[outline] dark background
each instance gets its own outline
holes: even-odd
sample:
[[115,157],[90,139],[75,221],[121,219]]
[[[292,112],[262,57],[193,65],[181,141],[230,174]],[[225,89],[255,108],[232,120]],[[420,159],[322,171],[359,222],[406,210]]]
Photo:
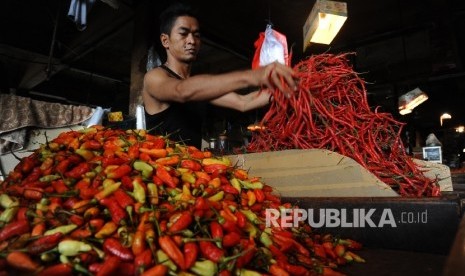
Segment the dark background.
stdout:
[[[272,22],[275,29],[287,36],[288,44],[293,50],[293,64],[312,54],[352,52],[356,53],[351,60],[355,70],[362,73],[367,83],[368,98],[372,107],[381,106],[382,111],[391,112],[398,120],[406,122],[412,144],[423,147],[427,135],[434,132],[444,145],[445,162],[455,167],[465,146],[464,134],[456,133],[454,128],[465,123],[465,72],[463,68],[465,57],[465,2],[460,0],[401,0],[347,1],[349,18],[331,45],[311,45],[306,52],[302,52],[302,27],[315,1],[309,0],[275,0],[187,1],[198,7],[204,42],[198,61],[194,69],[195,73],[218,73],[238,69],[249,68],[255,50],[253,44],[268,22]],[[148,40],[156,40],[156,33],[152,30],[157,14],[171,1],[125,0],[97,0],[87,16],[87,29],[80,31],[67,15],[71,0],[2,0],[0,4],[0,91],[44,100],[99,106],[128,113],[131,72],[131,56],[136,46],[134,42],[135,24],[141,13],[150,13],[147,23]],[[261,116],[263,109],[243,114],[212,107],[204,136],[214,136],[224,130],[244,134],[246,126]],[[399,116],[397,109],[397,97],[419,86],[430,98],[407,116]],[[446,111],[453,117],[440,126],[439,116]],[[108,4],[118,4],[118,9],[113,8]]]

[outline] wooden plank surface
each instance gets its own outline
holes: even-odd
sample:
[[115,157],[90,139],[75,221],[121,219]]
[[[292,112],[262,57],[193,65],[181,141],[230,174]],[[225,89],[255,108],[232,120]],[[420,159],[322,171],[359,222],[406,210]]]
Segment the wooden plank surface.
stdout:
[[239,155],[232,155],[228,156],[234,164],[248,170],[250,175],[262,177],[263,181],[277,189],[282,196],[291,197],[301,196],[302,197],[395,197],[400,196],[386,184],[379,179],[352,159],[331,151],[318,149],[311,149],[307,150],[289,150],[261,153],[255,153]]

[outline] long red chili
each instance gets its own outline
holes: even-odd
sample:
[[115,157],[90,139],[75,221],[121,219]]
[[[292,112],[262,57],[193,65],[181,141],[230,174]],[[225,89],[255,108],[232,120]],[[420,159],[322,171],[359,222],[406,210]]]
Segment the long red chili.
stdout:
[[107,251],[118,257],[120,259],[126,261],[130,261],[134,259],[134,256],[132,252],[129,248],[123,246],[117,239],[113,238],[106,238],[103,244],[103,248]]
[[113,274],[117,272],[119,263],[121,262],[121,259],[119,257],[115,256],[107,256],[103,264],[99,267],[98,271],[96,274],[96,276],[108,276]]
[[181,251],[177,245],[170,236],[160,236],[158,240],[161,248],[174,262],[177,265],[182,269],[180,270],[185,270],[185,261],[183,253]]
[[18,220],[8,223],[0,232],[0,242],[8,239],[12,237],[21,235],[29,232],[30,230],[30,225],[28,221],[26,220]]
[[168,231],[171,232],[177,232],[185,229],[193,222],[193,218],[191,213],[188,211],[184,211],[177,215],[176,221],[175,221],[168,227]]
[[60,232],[58,232],[51,235],[44,236],[39,238],[28,245],[27,249],[28,253],[33,254],[33,255],[42,253],[55,247],[60,241],[63,238],[64,234]]
[[185,268],[188,269],[193,266],[196,261],[197,261],[199,250],[198,246],[196,242],[189,242],[185,244],[184,245],[183,250],[185,261]]
[[208,259],[216,263],[219,263],[222,259],[223,258],[225,253],[222,249],[218,248],[215,244],[209,241],[199,241],[199,247],[203,257]]

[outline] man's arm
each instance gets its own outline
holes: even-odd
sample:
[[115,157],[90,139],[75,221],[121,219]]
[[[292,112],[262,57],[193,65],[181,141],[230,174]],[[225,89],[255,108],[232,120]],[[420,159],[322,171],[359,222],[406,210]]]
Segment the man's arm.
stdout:
[[[168,76],[160,69],[154,69],[146,74],[144,81],[144,90],[160,101],[173,101],[177,102],[200,101],[216,99],[233,91],[252,86],[262,86],[270,88],[277,88],[287,94],[290,94],[296,87],[296,83],[293,77],[293,70],[289,67],[278,63],[274,63],[263,67],[252,70],[247,70],[215,75],[208,75],[206,74],[194,76],[183,80],[179,80]],[[281,81],[284,80],[285,84]]]
[[258,108],[262,107],[268,104],[270,100],[271,95],[269,93],[267,89],[255,91],[244,95],[239,94],[235,92],[231,92],[209,102],[214,105],[234,109],[243,112],[249,111]]

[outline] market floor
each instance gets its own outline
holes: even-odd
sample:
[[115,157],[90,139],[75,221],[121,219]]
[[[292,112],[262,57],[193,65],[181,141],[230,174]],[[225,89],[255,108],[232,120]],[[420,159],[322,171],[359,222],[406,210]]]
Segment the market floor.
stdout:
[[442,255],[394,250],[365,248],[363,250],[356,252],[366,260],[366,263],[354,263],[341,268],[341,271],[349,276],[363,276],[367,275],[386,276],[408,275],[411,276],[440,276],[442,273],[448,256]]

